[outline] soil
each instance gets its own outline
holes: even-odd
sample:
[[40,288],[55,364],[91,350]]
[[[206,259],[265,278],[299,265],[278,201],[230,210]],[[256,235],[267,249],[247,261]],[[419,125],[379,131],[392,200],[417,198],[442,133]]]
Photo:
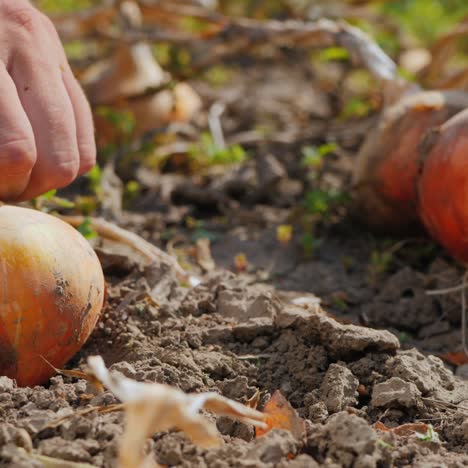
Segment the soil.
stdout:
[[[148,270],[127,249],[98,245],[109,286],[107,303],[95,332],[67,368],[83,366],[88,355],[100,354],[111,369],[136,380],[171,384],[187,392],[214,391],[239,401],[246,401],[260,390],[259,409],[278,388],[306,422],[306,435],[299,441],[288,431],[274,430],[257,439],[252,427],[220,416],[216,422],[225,442],[220,449],[199,449],[177,430],[154,434],[145,447],[161,465],[175,467],[404,467],[468,467],[468,372],[442,361],[439,356],[460,350],[459,295],[428,295],[426,290],[458,285],[461,269],[425,236],[389,239],[375,236],[341,210],[317,224],[315,233],[320,242],[308,258],[301,247],[301,225],[294,213],[312,183],[306,179],[298,157],[300,146],[335,139],[342,151],[329,157],[320,182],[346,188],[354,155],[373,118],[344,123],[334,119],[333,99],[312,85],[303,69],[271,72],[267,65],[214,90],[202,82],[195,84],[207,103],[222,96],[229,101],[223,121],[227,136],[239,135],[261,122],[274,122],[286,141],[271,143],[251,143],[252,158],[240,168],[226,170],[221,181],[217,174],[176,176],[170,165],[145,187],[139,198],[122,213],[118,223],[162,247],[184,253],[186,260],[197,235],[209,236],[216,269],[206,272],[195,266],[193,270],[203,282],[192,290],[178,284],[174,277],[157,265]],[[43,386],[19,389],[11,379],[0,377],[0,466],[41,467],[37,454],[100,467],[114,467],[124,420],[122,412],[101,413],[97,409],[118,401],[108,392],[94,396],[85,380],[59,375]],[[417,422],[431,424],[439,437],[400,436],[374,427],[379,422],[390,428]],[[294,224],[294,238],[283,246],[276,239],[277,224]],[[234,266],[234,256],[245,253],[249,267],[241,273]],[[203,221],[202,229],[187,225],[188,216]]]

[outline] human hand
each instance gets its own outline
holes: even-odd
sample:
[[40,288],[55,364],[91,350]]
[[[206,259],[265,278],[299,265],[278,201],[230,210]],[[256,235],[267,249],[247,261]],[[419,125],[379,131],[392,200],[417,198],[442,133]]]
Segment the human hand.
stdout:
[[0,201],[18,201],[27,200],[53,189],[66,186],[78,176],[90,170],[95,163],[96,153],[92,116],[89,105],[81,88],[72,73],[57,33],[51,21],[26,0],[0,0]]

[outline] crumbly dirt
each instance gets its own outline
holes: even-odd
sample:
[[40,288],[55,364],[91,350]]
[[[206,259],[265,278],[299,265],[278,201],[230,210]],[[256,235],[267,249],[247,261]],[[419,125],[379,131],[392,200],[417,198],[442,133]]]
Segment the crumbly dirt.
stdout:
[[[159,245],[163,245],[162,233],[170,231],[185,246],[193,245],[193,232],[185,223],[187,215],[204,219],[203,229],[212,236],[211,252],[218,268],[208,273],[197,270],[203,282],[192,290],[179,286],[168,270],[142,268],[137,258],[124,248],[97,246],[109,285],[107,304],[91,338],[67,368],[82,367],[88,355],[100,354],[110,368],[136,380],[171,384],[187,392],[214,391],[239,401],[246,401],[260,390],[260,408],[278,388],[306,422],[306,435],[297,441],[291,433],[277,429],[257,439],[251,426],[218,416],[217,425],[225,442],[219,449],[199,449],[177,430],[154,434],[145,447],[161,465],[173,467],[354,467],[455,467],[468,466],[468,380],[463,379],[463,366],[457,369],[439,359],[443,353],[459,351],[459,295],[429,296],[425,291],[459,284],[461,270],[425,237],[387,240],[376,238],[345,215],[319,226],[321,243],[307,259],[296,237],[286,246],[276,240],[276,225],[291,222],[291,209],[298,204],[306,182],[294,158],[298,151],[294,143],[262,146],[258,151],[260,163],[243,165],[258,176],[245,179],[238,169],[227,172],[223,183],[208,174],[202,185],[197,177],[175,177],[169,170],[148,188],[119,222]],[[100,413],[97,409],[118,401],[109,393],[94,395],[86,381],[58,375],[43,386],[18,389],[12,380],[0,376],[0,467],[41,467],[37,454],[102,467],[115,467],[119,440],[124,424],[122,412]],[[346,152],[332,159],[326,172],[333,183],[346,181],[355,144],[360,141],[369,122],[357,122],[352,130],[325,125],[333,112],[324,94],[308,87],[298,101],[294,81],[306,82],[299,70],[279,76],[255,72],[249,89],[230,88],[231,103],[226,116],[226,132],[235,133],[273,116],[278,108],[268,103],[281,101],[281,112],[274,118],[279,127],[298,118],[302,124],[294,126],[293,141],[305,129],[311,142],[322,141],[322,133],[333,133]],[[432,425],[438,437],[401,436],[374,427],[378,421],[390,429],[406,423],[423,422]],[[249,266],[246,272],[236,273],[232,262],[238,253],[245,253]],[[250,99],[236,100],[240,93],[256,93],[261,88],[261,107]],[[385,263],[377,253],[392,251],[391,260]],[[173,199],[167,197],[167,187],[172,187]],[[230,176],[238,185],[226,184]],[[267,178],[266,166],[275,177]],[[240,121],[239,113],[250,118]],[[271,85],[281,81],[281,89]]]

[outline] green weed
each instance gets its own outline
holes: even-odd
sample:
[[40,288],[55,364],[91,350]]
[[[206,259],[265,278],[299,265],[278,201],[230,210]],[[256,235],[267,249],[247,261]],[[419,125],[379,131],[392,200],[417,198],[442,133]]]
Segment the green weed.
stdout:
[[312,232],[305,232],[301,237],[301,245],[304,257],[310,258],[318,247],[323,243],[322,239],[316,238]]
[[36,0],[35,3],[41,10],[49,14],[67,13],[71,13],[88,8],[97,5],[101,2],[94,0]]
[[438,433],[436,432],[431,424],[429,424],[428,427],[428,432],[425,434],[421,434],[417,432],[416,433],[416,437],[417,435],[418,439],[424,442],[439,443],[440,443],[440,438]]
[[379,439],[376,441],[378,445],[385,449],[392,450],[396,449],[395,448],[393,445],[388,443],[381,439]]
[[87,216],[82,223],[77,228],[80,233],[87,239],[91,239],[97,237],[97,234],[95,230],[91,227],[91,222],[90,220]]
[[327,191],[319,189],[317,190],[308,191],[305,195],[304,202],[303,201],[304,207],[309,214],[328,215],[331,209],[339,205],[343,205],[349,201],[349,195],[344,192],[338,191]]
[[405,31],[420,41],[424,45],[430,44],[435,38],[447,31],[466,16],[467,12],[467,5],[466,0],[394,0],[390,2],[382,2],[379,6],[380,12],[389,17],[394,19]]
[[315,169],[319,169],[323,165],[323,161],[326,156],[334,152],[339,147],[334,143],[326,143],[319,146],[306,146],[301,149],[302,153],[302,157],[301,164],[304,166],[310,167]]
[[73,202],[67,199],[60,197],[56,196],[57,190],[53,189],[31,200],[32,206],[36,209],[41,211],[48,212],[58,208],[72,208],[76,205]]
[[102,172],[99,166],[99,165],[96,164],[86,175],[87,180],[88,178],[89,189],[95,194],[96,194],[100,193],[101,189],[102,177]]
[[369,268],[369,272],[373,278],[374,277],[386,273],[389,269],[393,261],[393,253],[388,251],[373,250],[370,255]]
[[334,46],[335,47],[329,47],[320,51],[318,55],[319,59],[324,62],[335,61],[341,61],[349,59],[349,53],[346,49],[342,47],[338,47]]
[[204,132],[202,134],[199,142],[190,148],[189,155],[195,166],[202,167],[208,167],[216,165],[229,165],[243,163],[247,158],[247,154],[243,148],[239,145],[234,145],[223,148],[218,147],[214,142],[211,134]]
[[119,111],[109,106],[100,106],[96,108],[96,114],[109,122],[121,135],[125,137],[129,137],[133,132],[135,128],[135,119],[132,112],[128,111]]

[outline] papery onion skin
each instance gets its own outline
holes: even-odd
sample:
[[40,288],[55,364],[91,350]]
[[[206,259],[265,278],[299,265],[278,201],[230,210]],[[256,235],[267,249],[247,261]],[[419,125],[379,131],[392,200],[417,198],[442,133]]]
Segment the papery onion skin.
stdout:
[[31,209],[5,205],[0,207],[0,373],[16,380],[19,386],[32,386],[45,383],[55,372],[43,358],[59,369],[78,352],[93,330],[103,306],[105,282],[102,268],[94,251],[85,238],[76,230],[54,216]]

